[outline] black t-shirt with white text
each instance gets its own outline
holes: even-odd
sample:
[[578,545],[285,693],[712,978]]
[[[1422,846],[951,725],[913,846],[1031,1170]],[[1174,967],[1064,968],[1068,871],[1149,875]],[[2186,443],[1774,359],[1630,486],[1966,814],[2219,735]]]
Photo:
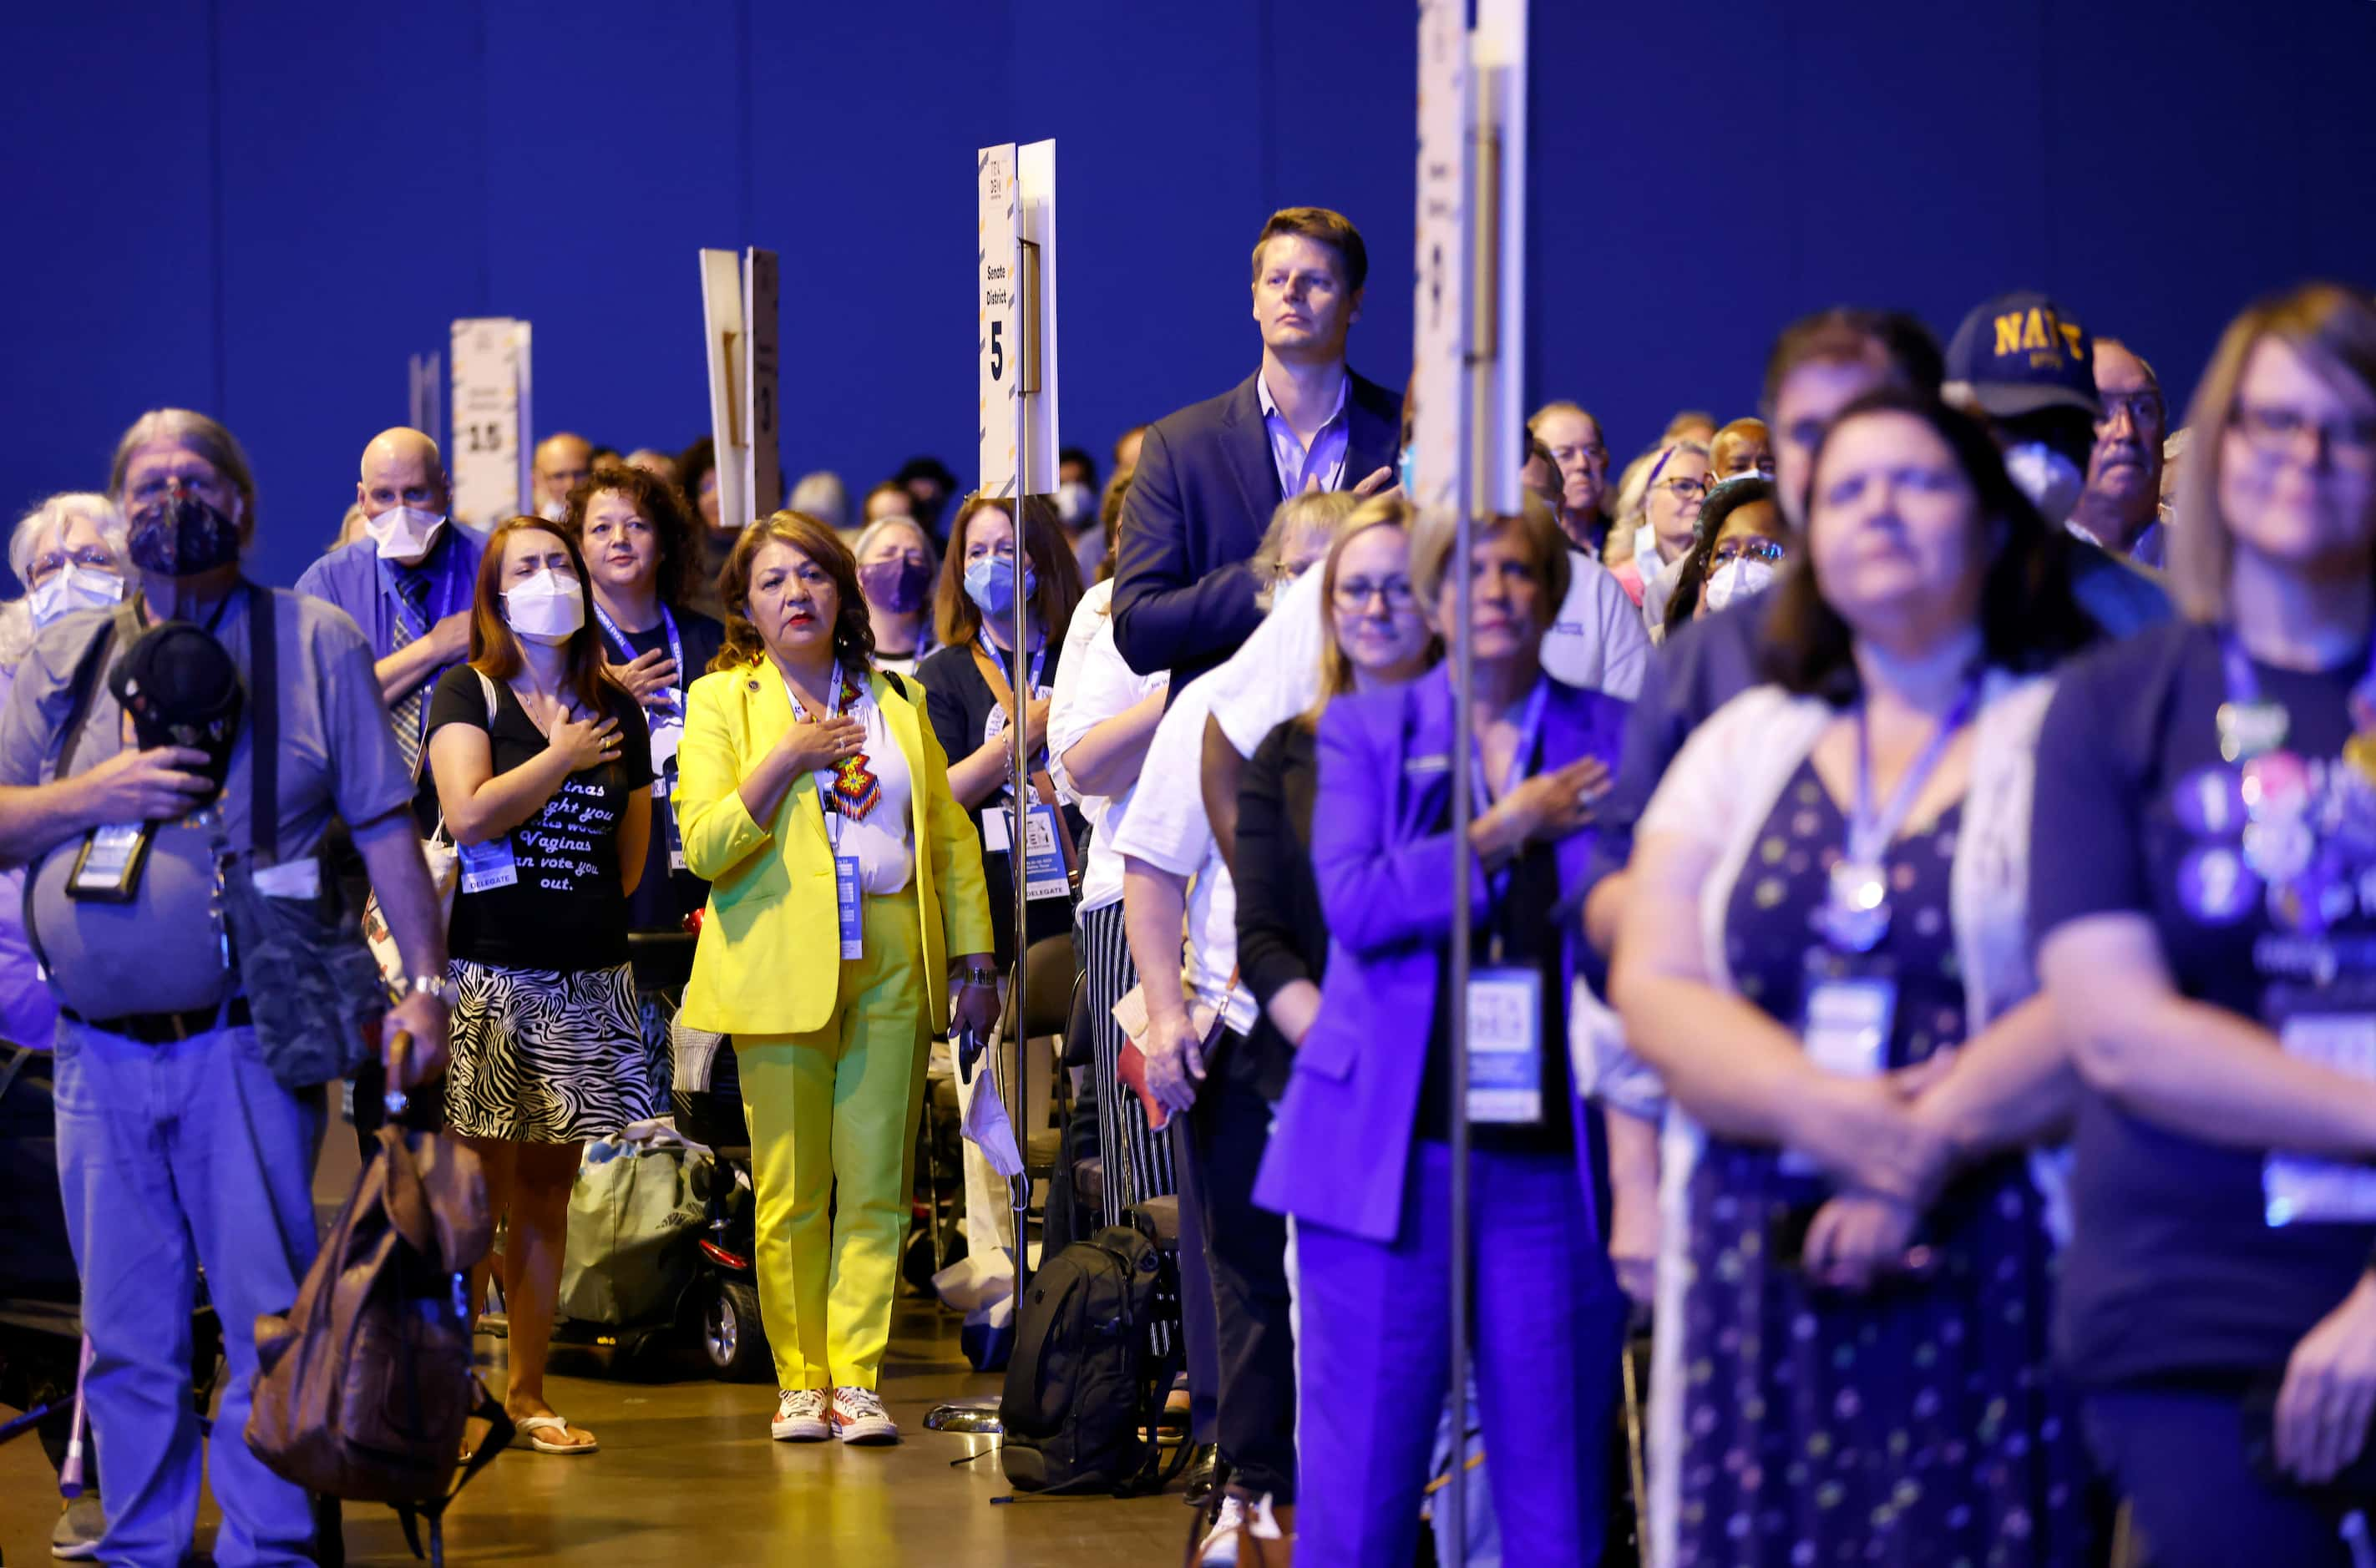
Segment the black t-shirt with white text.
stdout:
[[[605,686],[603,695],[620,731],[619,760],[574,773],[531,817],[506,835],[517,877],[511,885],[457,894],[448,946],[453,956],[483,965],[567,972],[614,966],[628,961],[628,903],[622,890],[617,838],[631,796],[652,782],[648,737],[640,708],[624,691]],[[468,723],[490,732],[493,775],[499,777],[540,756],[550,745],[505,682],[493,682],[497,706],[491,727],[478,671],[466,665],[450,670],[439,680],[431,702],[427,727],[431,735],[448,723]]]

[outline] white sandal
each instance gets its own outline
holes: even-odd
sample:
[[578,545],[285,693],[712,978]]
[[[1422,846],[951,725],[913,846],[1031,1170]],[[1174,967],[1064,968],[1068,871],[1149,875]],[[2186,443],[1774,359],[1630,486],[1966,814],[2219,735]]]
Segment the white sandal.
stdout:
[[569,1423],[563,1418],[553,1415],[541,1415],[518,1419],[510,1446],[529,1448],[541,1454],[569,1455],[591,1454],[599,1449],[599,1441],[590,1441],[582,1444],[550,1442],[537,1434],[545,1431],[566,1432]]

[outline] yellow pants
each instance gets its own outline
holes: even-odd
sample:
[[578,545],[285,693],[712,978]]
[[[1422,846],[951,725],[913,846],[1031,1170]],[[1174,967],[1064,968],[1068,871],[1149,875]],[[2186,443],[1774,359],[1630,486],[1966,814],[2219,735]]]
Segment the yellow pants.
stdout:
[[863,957],[840,961],[835,1014],[823,1028],[803,1034],[735,1037],[742,1093],[752,1141],[756,1209],[756,1259],[763,1315],[781,1388],[875,1387],[887,1340],[900,1256],[910,1216],[914,1150],[924,1085],[929,1012],[927,986],[945,981],[925,975],[913,890],[862,900]]

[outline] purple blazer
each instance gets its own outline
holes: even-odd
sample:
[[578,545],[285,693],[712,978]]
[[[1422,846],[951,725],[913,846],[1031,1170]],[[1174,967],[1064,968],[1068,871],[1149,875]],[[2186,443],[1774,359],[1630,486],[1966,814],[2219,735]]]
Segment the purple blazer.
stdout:
[[[1255,1200],[1265,1207],[1383,1243],[1397,1238],[1437,992],[1453,917],[1450,835],[1432,830],[1449,801],[1453,708],[1448,671],[1442,666],[1406,687],[1336,698],[1324,713],[1318,733],[1318,784],[1311,857],[1332,941],[1320,1012],[1300,1050],[1256,1182]],[[1541,767],[1549,770],[1591,754],[1616,767],[1628,705],[1616,697],[1552,682],[1543,718]],[[1587,828],[1557,846],[1562,908],[1579,902],[1596,831]],[[1589,1129],[1581,1096],[1574,1101],[1579,1180],[1588,1205],[1594,1204]],[[1581,931],[1568,931],[1562,969],[1572,984]],[[1486,879],[1477,871],[1470,890],[1477,918],[1486,916]]]

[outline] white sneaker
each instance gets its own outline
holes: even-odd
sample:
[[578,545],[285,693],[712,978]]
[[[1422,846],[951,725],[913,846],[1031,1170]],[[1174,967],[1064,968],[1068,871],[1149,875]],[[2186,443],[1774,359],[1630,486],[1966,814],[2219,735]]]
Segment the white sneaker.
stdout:
[[831,1417],[845,1444],[885,1444],[898,1442],[898,1431],[874,1391],[852,1386],[840,1386],[833,1389]]
[[1246,1525],[1246,1511],[1244,1502],[1236,1495],[1224,1495],[1213,1526],[1196,1549],[1195,1562],[1199,1568],[1235,1568],[1240,1559],[1241,1534]]
[[775,1441],[805,1442],[824,1441],[831,1434],[827,1416],[827,1396],[824,1389],[780,1390],[778,1407],[770,1427],[771,1436]]

